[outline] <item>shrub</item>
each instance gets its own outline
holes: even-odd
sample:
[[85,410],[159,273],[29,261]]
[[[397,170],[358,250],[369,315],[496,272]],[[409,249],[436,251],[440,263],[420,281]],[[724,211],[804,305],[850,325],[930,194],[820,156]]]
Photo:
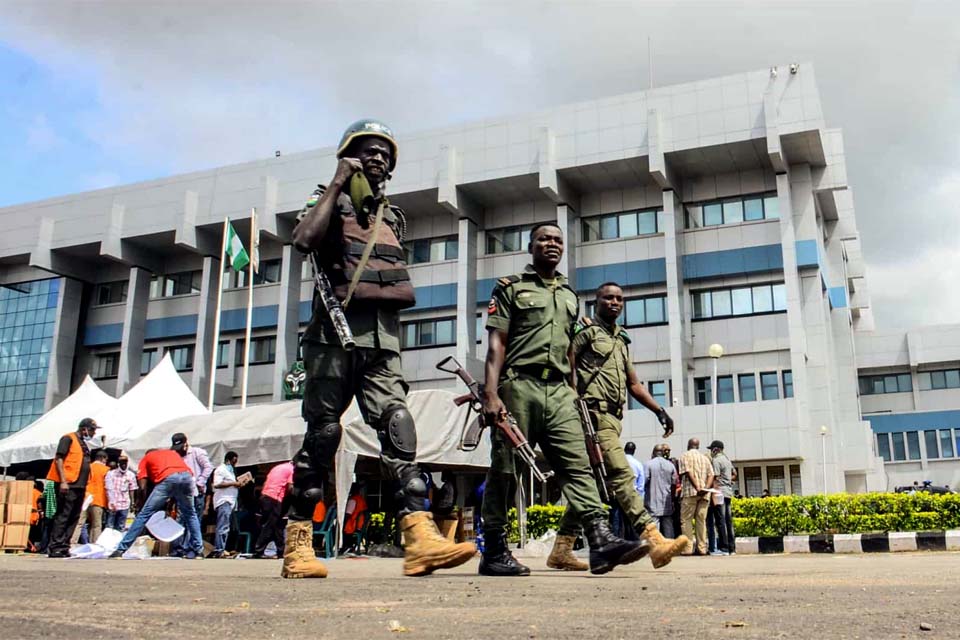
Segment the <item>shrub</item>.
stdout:
[[915,494],[870,493],[866,494],[845,494],[739,499],[732,502],[735,530],[739,536],[775,536],[795,534],[836,533],[854,533],[948,529],[960,527],[960,494]]

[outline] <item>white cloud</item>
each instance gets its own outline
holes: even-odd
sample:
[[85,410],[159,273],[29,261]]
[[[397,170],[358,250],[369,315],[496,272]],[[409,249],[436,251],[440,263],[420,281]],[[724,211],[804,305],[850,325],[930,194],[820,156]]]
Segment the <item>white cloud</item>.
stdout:
[[111,171],[102,171],[84,176],[81,180],[84,190],[92,190],[103,189],[119,185],[121,182],[119,175]]
[[44,114],[36,114],[26,129],[26,146],[29,151],[36,153],[45,153],[63,145],[64,140],[57,133]]

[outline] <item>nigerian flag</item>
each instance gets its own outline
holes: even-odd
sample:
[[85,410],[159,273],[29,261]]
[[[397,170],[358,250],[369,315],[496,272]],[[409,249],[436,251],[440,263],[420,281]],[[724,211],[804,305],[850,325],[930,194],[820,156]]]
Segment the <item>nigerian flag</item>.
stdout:
[[226,254],[230,261],[231,265],[236,271],[240,271],[249,264],[249,256],[239,236],[231,224],[228,220],[227,230],[226,247]]

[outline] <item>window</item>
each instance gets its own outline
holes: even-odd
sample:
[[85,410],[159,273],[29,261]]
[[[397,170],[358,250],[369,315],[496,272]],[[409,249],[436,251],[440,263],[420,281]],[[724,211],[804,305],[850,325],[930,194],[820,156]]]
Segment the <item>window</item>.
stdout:
[[926,430],[924,434],[926,453],[927,459],[937,459],[940,457],[939,453],[937,431],[933,430]]
[[879,433],[876,434],[878,454],[886,463],[892,460],[888,434],[886,433]]
[[141,360],[140,375],[146,375],[159,363],[160,359],[159,349],[155,348],[145,349],[141,355]]
[[748,402],[756,400],[756,376],[751,372],[750,374],[738,374],[739,398],[741,402]]
[[96,294],[96,305],[102,305],[125,302],[127,297],[128,281],[115,281],[117,282],[102,283],[97,285]]
[[742,196],[688,205],[685,207],[687,229],[728,224],[735,224],[747,221],[754,221],[779,218],[779,209],[776,193],[771,193]]
[[167,348],[173,364],[177,371],[190,371],[193,369],[194,349],[194,345],[185,345]]
[[794,394],[793,387],[792,370],[785,370],[782,372],[783,392],[783,398],[792,398]]
[[401,348],[406,349],[422,347],[432,347],[452,345],[456,343],[456,318],[441,318],[439,319],[428,319],[401,323]]
[[150,298],[154,299],[159,298],[200,293],[201,285],[202,272],[197,270],[154,277],[151,281],[150,288]]
[[912,392],[911,377],[909,373],[905,374],[872,375],[859,377],[859,386],[861,395],[871,395],[888,393],[907,392]]
[[666,381],[651,381],[649,384],[649,391],[651,395],[661,407],[666,407],[670,405],[667,399],[667,385]]
[[[301,263],[301,272],[300,277],[301,281],[306,280],[313,280],[313,270],[311,262],[308,258],[304,258]],[[227,288],[225,284],[223,288]],[[223,275],[226,276],[226,271]]]
[[778,380],[777,372],[760,372],[761,396],[762,400],[775,400],[779,399]]
[[221,341],[218,343],[217,364],[217,368],[224,368],[228,367],[229,361],[229,341]]
[[745,497],[760,497],[762,494],[762,474],[761,467],[745,467],[744,470]]
[[97,355],[95,360],[93,374],[94,379],[105,379],[116,378],[118,374],[120,352]]
[[800,469],[800,465],[790,465],[790,471],[791,493],[794,495],[802,495],[802,483]]
[[915,431],[906,432],[907,446],[908,456],[910,460],[921,460],[921,454],[919,442],[919,433]]
[[950,429],[942,429],[939,431],[940,435],[940,450],[943,458],[950,458],[954,457],[954,452],[952,436]]
[[955,388],[960,388],[960,369],[945,370],[926,372],[920,372],[918,375],[918,384],[920,390],[935,390]]
[[658,215],[661,209],[641,211],[633,211],[582,218],[582,234],[583,242],[632,237],[658,233]]
[[705,290],[692,292],[694,307],[693,319],[706,319],[780,312],[786,311],[785,285],[781,282],[728,289]]
[[[249,356],[249,364],[252,365],[274,363],[276,354],[276,336],[263,336],[251,338],[251,348]],[[237,341],[237,347],[235,351],[235,366],[243,366],[244,360],[244,348],[245,340],[242,339]]]
[[734,402],[734,393],[733,376],[729,375],[725,376],[717,376],[717,402],[720,404]]
[[695,383],[696,405],[705,405],[712,404],[711,379],[710,377],[701,377],[699,378],[695,378]]
[[529,242],[530,234],[533,225],[525,225],[521,226],[514,226],[497,229],[486,230],[486,254],[493,254],[519,251],[524,250]]
[[901,432],[896,432],[891,434],[893,450],[893,457],[895,461],[901,461],[906,460],[906,456],[904,434]]
[[[658,294],[650,297],[625,299],[624,310],[621,320],[624,327],[631,327],[667,324],[666,307],[666,294]],[[594,316],[596,309],[596,300],[586,302],[585,313],[589,316]]]
[[[268,260],[261,260],[258,266],[258,271],[254,273],[253,280],[254,285],[268,284],[280,282],[280,274],[282,263],[282,259],[272,259]],[[222,287],[226,289],[247,287],[248,268],[238,272],[231,267],[228,261],[225,261],[222,277]],[[312,268],[309,261],[305,259],[302,264],[301,271],[301,278],[312,278]]]
[[786,489],[784,467],[780,466],[767,466],[767,479],[769,491],[772,496],[780,496],[786,494]]
[[417,264],[458,259],[458,235],[451,235],[442,237],[411,240],[403,243],[407,264]]

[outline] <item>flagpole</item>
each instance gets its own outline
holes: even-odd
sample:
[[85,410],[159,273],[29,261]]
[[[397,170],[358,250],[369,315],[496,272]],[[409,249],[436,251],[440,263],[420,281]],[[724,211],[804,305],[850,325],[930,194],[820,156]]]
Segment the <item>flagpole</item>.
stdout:
[[223,288],[222,284],[223,264],[226,248],[228,232],[229,218],[225,218],[223,228],[221,251],[219,257],[219,278],[216,278],[217,294],[215,312],[215,318],[213,336],[213,345],[210,370],[209,371],[208,410],[212,412],[214,403],[218,354],[222,297]]
[[256,211],[254,207],[251,211],[251,231],[250,252],[248,267],[248,293],[245,338],[245,349],[243,365],[241,392],[241,409],[246,407],[247,401],[249,370],[249,364],[251,345],[253,299],[253,280],[255,261],[257,224],[256,217]]

